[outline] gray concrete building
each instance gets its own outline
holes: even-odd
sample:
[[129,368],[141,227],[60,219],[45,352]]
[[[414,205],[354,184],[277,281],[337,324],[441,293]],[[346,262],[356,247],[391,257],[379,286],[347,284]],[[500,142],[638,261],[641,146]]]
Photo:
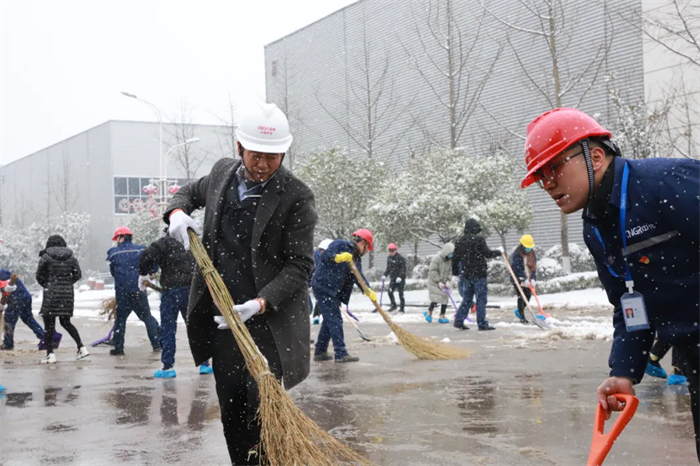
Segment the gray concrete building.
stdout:
[[[634,26],[641,21],[642,0],[561,1],[493,0],[361,0],[266,46],[265,53],[267,99],[287,111],[295,138],[295,157],[326,147],[341,146],[360,152],[367,152],[367,141],[373,139],[372,155],[388,162],[397,171],[410,156],[421,156],[438,147],[462,147],[476,154],[498,144],[508,151],[524,174],[523,139],[527,124],[537,115],[556,106],[574,106],[598,117],[602,123],[613,127],[615,112],[608,95],[612,85],[623,90],[630,102],[644,101],[644,65],[642,33]],[[530,229],[538,244],[547,247],[560,242],[560,212],[543,192],[534,186],[527,191],[536,214]],[[569,241],[583,245],[580,214],[569,215]],[[549,22],[536,17],[535,7],[546,17],[548,4],[553,4],[554,34],[550,34]],[[560,88],[557,96],[553,75],[553,55],[557,58]],[[457,120],[450,118],[449,101],[456,92]],[[436,248],[426,243],[419,248],[420,254],[435,254]],[[507,245],[515,245],[519,235],[513,231]],[[376,138],[369,133],[372,123],[380,134]],[[410,245],[403,245],[402,252],[412,252]],[[368,102],[372,102],[374,117],[370,116]],[[450,129],[454,124],[457,135],[452,137]],[[490,243],[497,246],[498,241],[492,236]]]
[[[81,266],[84,270],[106,271],[106,252],[113,244],[111,240],[115,228],[126,224],[135,212],[148,210],[152,202],[144,190],[152,180],[160,177],[159,152],[159,123],[128,121],[109,121],[1,167],[0,168],[0,198],[2,202],[2,227],[24,228],[35,222],[42,222],[65,211],[88,213],[90,217],[88,253]],[[173,149],[168,157],[166,173],[169,187],[177,182],[181,187],[189,179],[195,179],[208,173],[216,160],[231,153],[231,127],[206,125],[180,125],[163,123],[163,153],[186,138],[200,138],[196,143]],[[184,152],[183,147],[188,147],[189,152]]]

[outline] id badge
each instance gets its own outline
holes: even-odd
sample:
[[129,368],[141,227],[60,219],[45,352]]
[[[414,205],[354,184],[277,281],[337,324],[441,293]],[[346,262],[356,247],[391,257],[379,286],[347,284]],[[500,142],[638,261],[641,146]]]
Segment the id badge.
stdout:
[[650,328],[644,300],[643,295],[635,291],[632,293],[625,293],[621,298],[621,306],[627,331],[632,332]]

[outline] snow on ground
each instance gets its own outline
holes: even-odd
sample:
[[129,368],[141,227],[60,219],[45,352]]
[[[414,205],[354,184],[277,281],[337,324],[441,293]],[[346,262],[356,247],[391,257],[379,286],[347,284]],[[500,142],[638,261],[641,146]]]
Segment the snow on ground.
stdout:
[[[552,328],[544,332],[533,326],[523,326],[516,321],[512,311],[516,306],[516,296],[489,296],[489,305],[497,305],[499,309],[488,309],[489,317],[496,328],[512,328],[518,337],[528,340],[587,339],[610,339],[613,333],[611,314],[598,315],[601,308],[610,307],[606,293],[601,289],[596,288],[584,290],[540,295],[540,301],[546,312],[554,315],[546,321]],[[106,321],[100,314],[102,300],[115,297],[113,289],[77,292],[75,296],[75,316],[98,321]],[[422,313],[428,308],[429,301],[427,289],[405,292],[406,304],[420,305],[416,307],[408,307],[405,314],[392,313],[392,320],[399,324],[416,323],[425,323]],[[362,322],[378,324],[384,322],[378,313],[372,313],[374,306],[363,294],[355,293],[351,297],[349,308]],[[160,294],[149,289],[148,296],[152,314],[160,321]],[[41,293],[33,302],[34,313],[38,313],[41,308]],[[143,325],[133,312],[127,322]],[[385,309],[389,306],[388,296],[384,293],[382,303]],[[448,317],[453,318],[455,311],[451,303],[448,308]],[[563,309],[579,309],[578,315],[571,315]],[[454,294],[457,306],[462,302],[456,290]],[[534,297],[530,302],[536,311],[537,305]],[[180,315],[177,322],[184,324]],[[440,313],[437,307],[433,315]],[[474,314],[469,314],[474,321]],[[593,313],[593,307],[598,311]]]

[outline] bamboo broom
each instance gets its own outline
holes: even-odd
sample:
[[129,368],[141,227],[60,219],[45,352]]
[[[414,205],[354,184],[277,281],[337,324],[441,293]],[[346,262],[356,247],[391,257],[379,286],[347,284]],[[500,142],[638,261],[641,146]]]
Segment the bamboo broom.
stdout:
[[230,327],[250,373],[258,385],[260,405],[257,418],[261,428],[261,442],[257,447],[260,464],[269,464],[273,466],[334,466],[345,463],[367,466],[371,463],[322,429],[302,411],[296,406],[277,379],[272,373],[265,358],[257,347],[245,324],[241,320],[239,315],[232,310],[234,304],[230,294],[213,264],[199,238],[192,230],[188,230],[192,253],[206,282],[214,302]]
[[[12,332],[11,327],[5,328],[5,324],[4,311],[0,311],[0,330],[3,334]],[[9,281],[7,285],[14,286],[18,279],[18,275],[12,273]],[[9,294],[3,294],[0,298],[0,303],[5,306],[9,300]]]
[[99,314],[106,317],[108,322],[116,319],[116,310],[117,304],[115,296],[110,298],[106,298],[101,301],[100,306],[101,310],[100,310]]
[[[412,334],[393,322],[390,317],[375,300],[371,300],[377,311],[392,330],[404,348],[415,355],[418,359],[429,360],[463,359],[470,356],[470,352],[463,348],[445,344],[439,343],[424,339]],[[349,265],[363,291],[367,294],[368,287],[358,269],[352,260]]]

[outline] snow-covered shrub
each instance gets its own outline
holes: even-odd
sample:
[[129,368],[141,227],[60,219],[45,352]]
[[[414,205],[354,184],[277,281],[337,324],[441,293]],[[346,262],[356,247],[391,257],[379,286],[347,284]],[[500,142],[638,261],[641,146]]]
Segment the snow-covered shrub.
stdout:
[[424,264],[418,264],[418,265],[414,267],[412,273],[411,277],[414,279],[427,279],[428,277],[429,270],[429,266]]
[[510,284],[510,274],[505,264],[501,258],[496,260],[492,260],[487,263],[488,269],[488,279],[489,283]]
[[133,234],[133,239],[134,243],[148,246],[162,236],[165,225],[160,216],[154,217],[150,211],[144,210],[145,211],[132,215],[127,224]]
[[378,281],[376,280],[381,281],[382,274],[384,270],[377,267],[374,267],[367,270],[363,270],[363,273],[366,279],[371,282]]
[[68,247],[72,249],[76,258],[81,262],[88,247],[88,238],[90,219],[89,214],[66,212],[59,216],[53,217],[48,221],[40,223],[36,222],[24,228],[14,227],[4,227],[0,232],[0,237],[3,241],[0,245],[0,266],[17,274],[25,284],[30,285],[36,282],[34,278],[39,260],[39,253],[44,247],[49,236],[57,234],[62,236],[66,241]]
[[[573,273],[592,271],[596,270],[595,264],[592,256],[586,247],[582,247],[575,243],[569,243],[569,254]],[[543,257],[553,259],[560,263],[562,254],[561,249],[561,244],[557,244],[546,251]]]
[[542,281],[549,280],[553,278],[561,277],[565,275],[565,273],[561,265],[557,260],[550,258],[545,257],[545,258],[538,260],[537,267],[537,277],[538,281]]

